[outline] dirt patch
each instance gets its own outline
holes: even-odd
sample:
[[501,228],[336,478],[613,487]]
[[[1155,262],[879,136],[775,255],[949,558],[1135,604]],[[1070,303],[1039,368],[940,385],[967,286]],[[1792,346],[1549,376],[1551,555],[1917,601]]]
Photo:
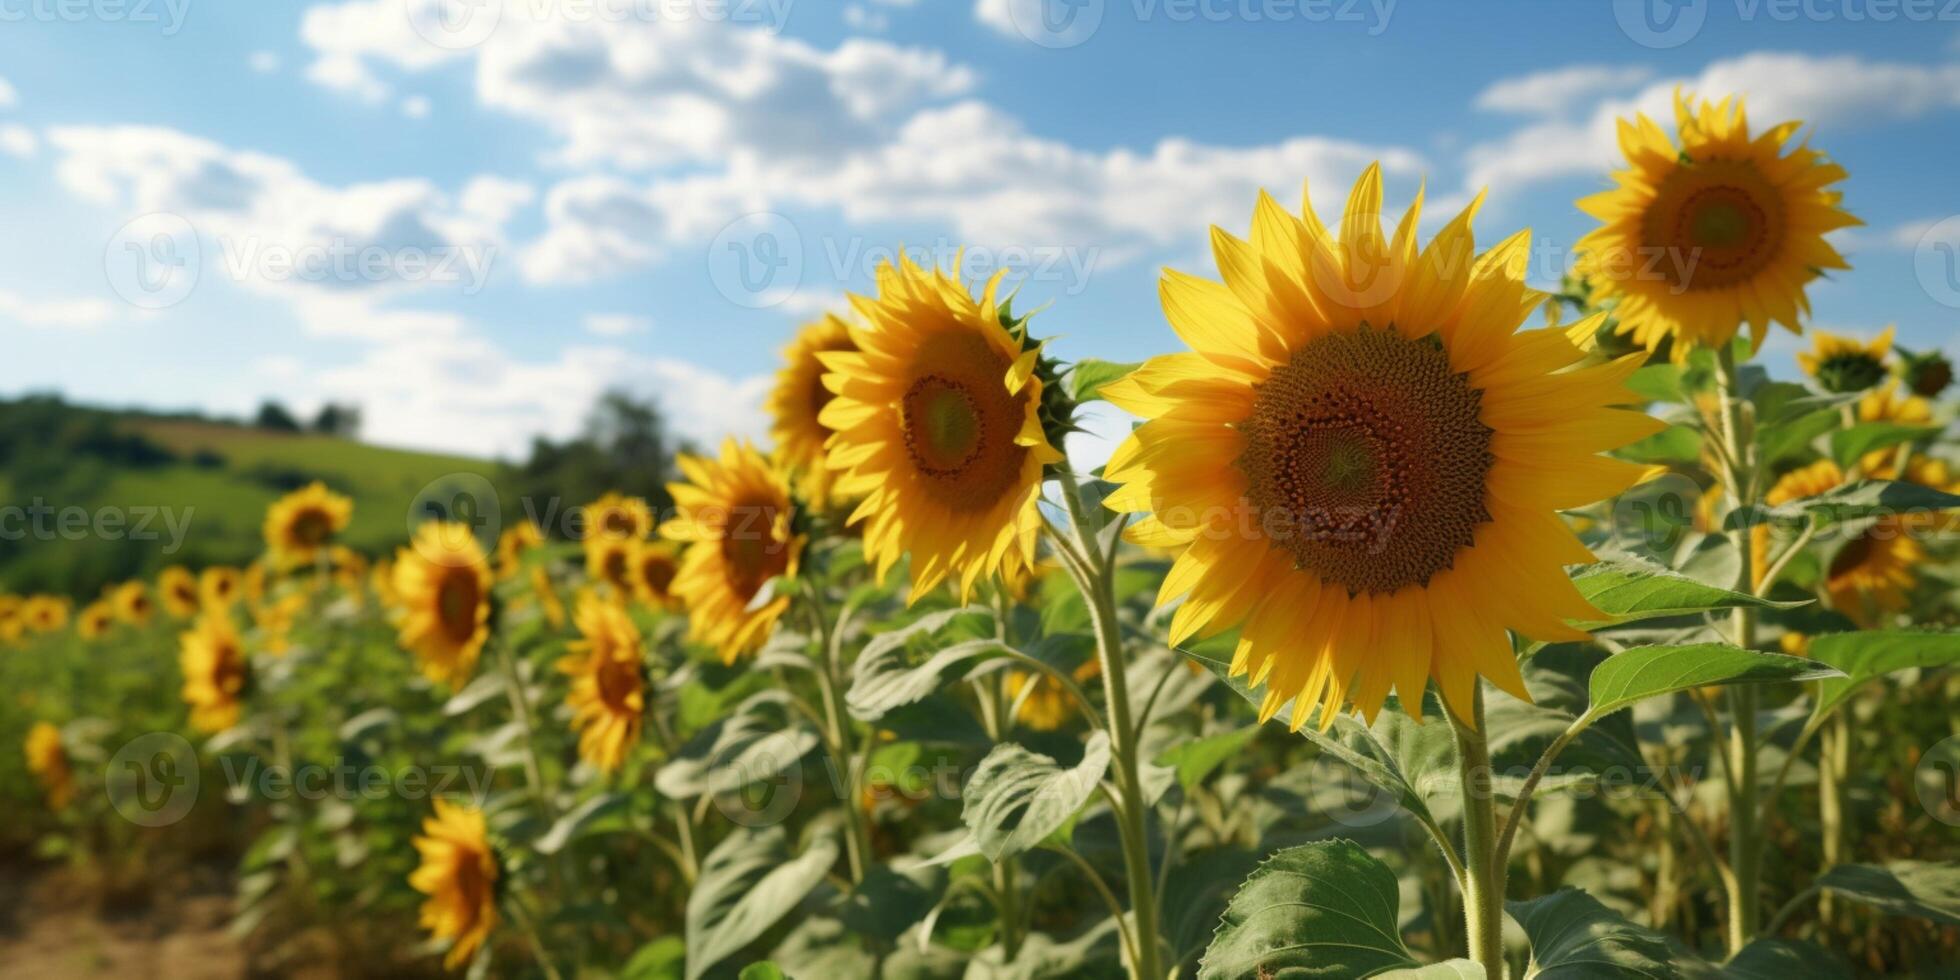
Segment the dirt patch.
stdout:
[[227,934],[233,900],[221,877],[193,874],[146,901],[103,907],[99,892],[66,871],[8,865],[0,868],[0,907],[7,910],[0,922],[0,975],[16,980],[112,976],[124,980],[170,977],[192,980],[229,980],[249,976],[249,961],[242,945]]

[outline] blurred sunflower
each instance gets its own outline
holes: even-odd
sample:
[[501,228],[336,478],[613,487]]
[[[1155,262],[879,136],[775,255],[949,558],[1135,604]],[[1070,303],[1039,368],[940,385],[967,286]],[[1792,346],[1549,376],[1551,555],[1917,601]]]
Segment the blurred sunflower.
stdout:
[[818,355],[827,352],[848,352],[856,350],[847,321],[834,314],[826,314],[823,318],[805,325],[782,354],[786,365],[779,370],[767,404],[772,420],[771,433],[779,460],[795,475],[798,490],[814,510],[826,509],[835,475],[825,464],[825,443],[833,432],[820,421],[821,412],[834,396],[822,381],[826,370]]
[[558,661],[558,669],[573,680],[565,702],[572,713],[571,725],[579,734],[578,746],[580,758],[608,775],[616,771],[640,736],[645,702],[641,634],[622,607],[587,594],[578,603],[575,620],[581,638],[569,644],[570,653]]
[[191,709],[190,721],[193,727],[203,732],[218,732],[236,725],[241,712],[241,700],[248,678],[249,668],[242,642],[229,617],[215,610],[199,616],[192,628],[181,634],[179,662],[183,678],[181,696]]
[[25,739],[24,750],[27,768],[41,786],[50,809],[58,811],[67,807],[74,794],[72,771],[59,729],[49,722],[39,721],[31,727]]
[[[1017,706],[1015,720],[1032,729],[1045,732],[1058,730],[1077,713],[1078,707],[1073,698],[1062,685],[1047,675],[1024,671],[1010,671],[1006,678],[1006,693]],[[1072,672],[1072,677],[1079,685],[1092,681],[1101,676],[1100,660],[1089,658]]]
[[639,497],[628,497],[612,491],[587,505],[584,512],[585,524],[584,538],[588,541],[600,539],[641,540],[653,530],[654,517],[647,503]]
[[524,552],[543,544],[543,536],[536,523],[527,518],[507,528],[500,534],[496,550],[497,556],[496,576],[500,581],[514,577],[520,569]]
[[[1543,298],[1521,282],[1530,236],[1521,232],[1472,261],[1474,202],[1418,251],[1419,196],[1388,239],[1381,234],[1379,169],[1371,165],[1352,190],[1338,234],[1324,227],[1309,206],[1297,217],[1261,194],[1248,243],[1214,228],[1213,241],[1224,284],[1168,271],[1160,289],[1168,320],[1194,351],[1154,358],[1101,394],[1146,421],[1115,452],[1104,472],[1119,485],[1106,506],[1142,515],[1132,539],[1177,551],[1159,602],[1184,598],[1169,626],[1172,644],[1243,624],[1231,671],[1265,687],[1262,720],[1292,701],[1296,728],[1318,704],[1323,727],[1347,701],[1372,720],[1393,687],[1414,712],[1431,677],[1456,715],[1467,720],[1478,674],[1518,697],[1528,698],[1506,630],[1545,640],[1586,638],[1567,622],[1600,617],[1572,584],[1563,566],[1595,560],[1557,513],[1621,492],[1643,475],[1639,466],[1598,455],[1663,427],[1646,414],[1611,407],[1638,401],[1624,384],[1640,357],[1584,367],[1580,349],[1559,329],[1516,331]],[[1595,317],[1573,329],[1590,334]]]
[[1916,353],[1900,348],[1899,376],[1912,393],[1928,399],[1935,398],[1951,384],[1954,376],[1953,365],[1940,350]]
[[68,623],[70,603],[66,597],[38,594],[28,598],[21,604],[18,615],[25,627],[36,632],[46,633],[60,629]]
[[[1938,514],[1907,513],[1880,517],[1838,548],[1825,572],[1824,591],[1832,606],[1863,628],[1875,628],[1888,615],[1905,610],[1918,580],[1918,568],[1930,560],[1919,536],[1949,520]],[[1823,460],[1783,475],[1765,496],[1765,504],[1774,507],[1817,496],[1847,483],[1847,475],[1831,460]],[[1920,458],[1910,465],[1902,479],[1951,493],[1960,489],[1943,461]],[[1751,528],[1752,565],[1757,586],[1771,557],[1771,530],[1764,524]]]
[[632,593],[647,606],[662,609],[672,609],[680,603],[672,590],[673,581],[678,569],[676,549],[670,543],[662,541],[644,541],[635,543],[630,560],[630,581]]
[[106,633],[114,621],[116,615],[107,600],[99,600],[85,606],[78,615],[76,621],[76,632],[82,639],[89,640],[98,638]]
[[333,581],[341,590],[358,603],[364,599],[364,587],[369,573],[369,563],[365,556],[350,548],[337,545],[332,548],[330,553]]
[[1617,188],[1579,200],[1577,206],[1603,223],[1576,243],[1581,254],[1575,269],[1619,321],[1618,331],[1651,351],[1672,338],[1676,360],[1694,346],[1716,348],[1729,342],[1743,322],[1748,322],[1756,350],[1761,348],[1770,322],[1801,333],[1800,317],[1810,312],[1804,288],[1825,270],[1849,268],[1844,259],[1824,237],[1830,231],[1862,223],[1839,207],[1841,194],[1824,188],[1845,178],[1845,171],[1805,144],[1785,153],[1783,148],[1802,124],[1787,121],[1752,137],[1740,99],[1694,100],[1676,93],[1675,108],[1679,145],[1644,114],[1619,123],[1619,142],[1629,167],[1614,174]]
[[321,482],[316,481],[281,498],[268,509],[263,526],[263,533],[268,550],[274,562],[281,567],[289,568],[312,563],[335,535],[344,530],[351,518],[353,504],[349,498],[333,493]]
[[434,816],[424,819],[423,834],[412,841],[420,856],[420,865],[409,877],[410,886],[429,897],[420,909],[420,925],[438,939],[451,941],[444,965],[453,970],[469,962],[497,924],[496,894],[499,875],[498,860],[489,842],[485,818],[479,809],[438,798],[434,801]]
[[878,298],[851,298],[868,325],[849,327],[857,351],[817,354],[830,371],[823,382],[835,395],[818,416],[834,433],[828,441],[827,466],[839,472],[833,492],[862,500],[848,522],[866,522],[863,550],[882,578],[903,554],[910,553],[913,602],[951,576],[965,599],[978,579],[996,579],[1010,558],[1031,565],[1042,520],[1038,507],[1044,465],[1063,459],[1044,433],[1039,414],[1044,382],[1035,373],[1040,350],[1003,326],[997,297],[1000,275],[989,281],[977,302],[953,276],[919,267],[902,255],[899,265],[883,264],[877,271]]
[[[1934,420],[1931,402],[1902,389],[1897,380],[1888,380],[1885,384],[1867,393],[1858,401],[1857,416],[1861,423],[1882,422],[1904,425],[1930,425]],[[1894,448],[1871,451],[1860,458],[1859,466],[1871,477],[1883,479],[1896,479],[1898,450]]]
[[385,556],[376,560],[369,574],[369,586],[384,610],[393,610],[398,604],[398,597],[394,588],[394,559]]
[[633,562],[634,554],[640,539],[608,536],[587,537],[583,543],[588,578],[596,583],[604,583],[610,591],[610,597],[620,601],[632,594]]
[[201,604],[197,580],[188,569],[181,566],[172,566],[165,569],[158,577],[157,590],[166,613],[175,619],[186,619],[198,613]]
[[1813,350],[1797,352],[1796,357],[1803,371],[1816,380],[1827,391],[1835,393],[1862,391],[1873,387],[1887,377],[1886,359],[1891,347],[1896,326],[1889,325],[1871,342],[1813,329]]
[[399,550],[394,567],[394,587],[397,597],[397,627],[402,645],[414,653],[423,674],[433,682],[459,688],[471,675],[487,639],[492,580],[485,553],[468,526],[459,523],[430,521],[417,530],[409,546]]
[[126,623],[138,626],[147,625],[154,612],[154,605],[144,584],[138,581],[130,581],[114,587],[108,597],[112,609],[117,618]]
[[268,587],[268,568],[263,560],[254,560],[245,569],[241,582],[241,592],[248,603],[256,606],[264,600]]
[[309,599],[304,591],[290,591],[275,599],[251,607],[253,621],[259,632],[257,647],[266,654],[283,655],[290,651],[292,629],[309,605]]
[[548,623],[555,628],[563,626],[566,619],[566,611],[553,586],[550,575],[541,564],[531,568],[530,577],[533,593]]
[[791,527],[795,515],[786,476],[766,457],[749,444],[726,439],[716,460],[682,453],[675,462],[690,482],[669,484],[677,509],[676,517],[662,525],[660,535],[685,547],[671,592],[681,598],[689,614],[689,639],[714,646],[725,664],[759,648],[790,603],[788,594],[762,595],[764,586],[778,576],[794,576],[804,541]]
[[239,572],[234,568],[222,566],[212,566],[204,569],[199,576],[199,591],[202,604],[214,609],[227,609],[238,599],[241,586]]

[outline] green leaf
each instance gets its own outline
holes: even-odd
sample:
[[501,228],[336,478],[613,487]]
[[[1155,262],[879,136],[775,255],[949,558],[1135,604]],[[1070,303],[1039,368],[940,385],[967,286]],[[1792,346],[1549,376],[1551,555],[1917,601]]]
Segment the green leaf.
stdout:
[[487,701],[503,695],[507,687],[507,678],[502,672],[489,672],[478,677],[446,701],[441,711],[447,716],[454,717],[468,712]]
[[1890,630],[1821,634],[1811,638],[1809,652],[1810,658],[1841,671],[1843,676],[1824,679],[1819,684],[1813,719],[1821,719],[1841,704],[1864,683],[1900,670],[1941,666],[1960,663],[1960,632]]
[[743,968],[738,975],[738,980],[791,980],[782,969],[772,962],[766,961],[758,961]]
[[1645,401],[1685,402],[1687,399],[1682,386],[1682,374],[1679,366],[1672,364],[1649,364],[1636,369],[1625,384]]
[[557,819],[548,831],[535,842],[534,848],[542,854],[555,854],[573,839],[588,836],[596,830],[602,818],[623,810],[629,801],[623,794],[606,793],[590,798]]
[[1199,969],[1200,980],[1259,980],[1277,976],[1339,980],[1373,977],[1419,965],[1399,936],[1399,887],[1393,872],[1350,841],[1332,839],[1277,851],[1248,876],[1228,905]]
[[1592,629],[1652,618],[1670,617],[1738,607],[1791,608],[1807,604],[1803,602],[1778,602],[1707,584],[1640,558],[1622,557],[1585,566],[1572,579],[1582,596],[1608,616],[1606,620],[1578,625]]
[[383,728],[398,724],[399,718],[394,709],[384,706],[370,709],[345,720],[338,730],[338,738],[344,742],[355,742]]
[[1120,976],[1120,939],[1114,918],[1104,918],[1075,937],[1060,941],[1038,930],[1027,934],[1014,961],[1005,961],[1004,949],[997,943],[986,948],[967,963],[962,980],[1072,980],[1083,977]]
[[1012,650],[995,640],[979,639],[954,644],[932,654],[922,662],[911,664],[909,650],[902,644],[890,644],[874,649],[876,643],[868,645],[854,664],[851,683],[845,699],[847,707],[853,717],[866,722],[877,722],[893,709],[920,701],[941,688],[947,672],[970,661],[1008,655]]
[[1053,759],[1014,744],[997,744],[979,764],[965,787],[962,818],[972,831],[981,852],[996,862],[1033,849],[1071,820],[1094,791],[1111,762],[1108,734],[1098,730],[1088,739],[1081,762],[1065,769]]
[[1488,974],[1482,965],[1468,959],[1453,959],[1444,962],[1422,967],[1394,970],[1376,975],[1377,980],[1488,980]]
[[1090,358],[1076,362],[1070,374],[1071,397],[1079,404],[1102,399],[1100,388],[1105,385],[1125,377],[1140,367],[1141,363],[1119,363]]
[[655,775],[655,787],[663,796],[678,800],[736,792],[756,783],[775,778],[798,763],[820,740],[816,731],[789,708],[789,693],[770,689],[750,696],[730,715],[697,732]]
[[1895,915],[1921,918],[1948,925],[1960,925],[1960,862],[1926,862],[1901,860],[1882,865],[1855,864],[1834,866],[1819,878],[1818,885],[1824,889]]
[[1694,464],[1701,458],[1701,434],[1691,426],[1677,424],[1615,451],[1620,458],[1643,463],[1663,463]]
[[1721,968],[1705,970],[1707,977],[1731,980],[1850,980],[1852,974],[1830,954],[1809,944],[1773,939],[1760,939],[1751,943]]
[[1960,508],[1960,497],[1914,483],[1864,480],[1845,485],[1817,495],[1772,508],[1738,508],[1730,513],[1724,525],[1730,530],[1773,521],[1801,522],[1807,514],[1826,523]]
[[669,935],[652,940],[639,948],[620,971],[620,980],[682,980],[686,956],[685,941],[681,936]]
[[1768,466],[1805,456],[1810,452],[1812,443],[1819,437],[1837,428],[1841,422],[1840,413],[1834,409],[1821,409],[1764,427],[1758,437],[1762,464]]
[[1522,926],[1531,944],[1531,961],[1523,977],[1547,980],[1651,980],[1681,976],[1667,942],[1660,934],[1630,923],[1581,890],[1567,888],[1533,900],[1506,903],[1507,912]]
[[1833,433],[1831,437],[1831,456],[1841,467],[1848,468],[1868,453],[1937,435],[1942,429],[1938,425],[1911,425],[1888,422],[1865,422]]
[[1635,647],[1610,656],[1594,669],[1588,683],[1590,702],[1588,713],[1599,717],[1645,699],[1703,686],[1809,680],[1839,675],[1837,671],[1807,659],[1745,649],[1721,643],[1704,643],[1684,645]]
[[1222,764],[1237,754],[1257,735],[1259,726],[1253,725],[1233,731],[1184,742],[1165,752],[1155,760],[1158,765],[1172,768],[1180,785],[1188,791],[1200,784]]
[[687,952],[686,979],[694,980],[759,937],[800,902],[824,877],[839,857],[835,841],[827,836],[815,840],[803,854],[791,858],[786,834],[780,826],[759,829],[738,827],[708,854],[686,906],[685,933]]

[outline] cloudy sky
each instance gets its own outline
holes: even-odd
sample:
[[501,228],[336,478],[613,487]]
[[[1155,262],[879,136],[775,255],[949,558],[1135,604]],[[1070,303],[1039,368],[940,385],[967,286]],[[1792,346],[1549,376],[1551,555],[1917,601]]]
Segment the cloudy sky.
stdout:
[[[780,348],[799,321],[841,303],[897,245],[948,263],[963,244],[971,274],[1006,265],[1062,356],[1135,360],[1175,346],[1154,298],[1164,265],[1208,273],[1206,226],[1245,229],[1256,189],[1334,209],[1366,162],[1382,161],[1393,200],[1427,182],[1431,228],[1481,187],[1492,193],[1478,224],[1487,242],[1527,224],[1539,235],[1533,280],[1553,284],[1587,222],[1571,201],[1604,185],[1616,115],[1665,111],[1673,89],[1747,93],[1752,121],[1804,118],[1811,141],[1850,168],[1845,203],[1867,223],[1842,238],[1856,271],[1812,288],[1818,326],[1868,334],[1894,321],[1906,346],[1956,346],[1960,296],[1960,4],[1938,0],[1633,0],[1480,4],[1416,0],[336,0],[282,3],[200,0],[0,0],[0,394],[53,389],[87,401],[245,413],[269,396],[308,410],[328,398],[363,404],[371,440],[399,445],[510,455],[535,432],[568,433],[600,389],[619,384],[660,399],[677,428],[696,438],[764,431],[760,404]],[[1787,371],[1793,337],[1766,354]]]

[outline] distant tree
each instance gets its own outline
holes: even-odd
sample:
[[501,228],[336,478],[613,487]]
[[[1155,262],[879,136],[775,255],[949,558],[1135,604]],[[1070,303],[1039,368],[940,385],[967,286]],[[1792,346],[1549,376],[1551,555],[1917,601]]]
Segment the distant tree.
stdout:
[[338,436],[351,439],[358,437],[363,415],[357,405],[345,405],[327,402],[319,411],[311,424],[312,430],[319,433]]
[[565,441],[535,438],[527,461],[508,468],[501,483],[530,503],[532,512],[542,520],[550,502],[557,501],[556,514],[591,501],[608,490],[644,498],[659,515],[671,512],[672,502],[665,485],[673,479],[673,443],[657,406],[616,388],[601,395],[588,415],[580,435]]
[[297,432],[302,430],[298,420],[282,405],[276,401],[268,400],[261,404],[255,417],[254,425],[259,428],[280,431]]

